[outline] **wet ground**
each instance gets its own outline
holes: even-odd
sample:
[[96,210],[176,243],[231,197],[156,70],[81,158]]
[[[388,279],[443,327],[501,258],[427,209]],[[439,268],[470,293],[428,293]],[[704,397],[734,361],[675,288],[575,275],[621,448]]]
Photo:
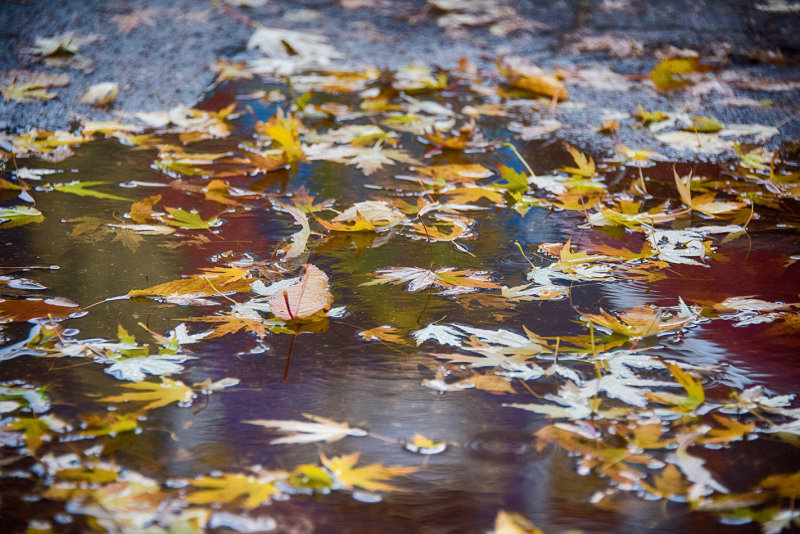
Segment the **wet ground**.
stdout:
[[[797,14],[756,10],[756,3],[609,2],[504,3],[515,15],[492,15],[515,29],[439,25],[446,14],[419,2],[373,2],[349,9],[324,2],[278,3],[230,11],[204,3],[4,3],[0,15],[10,50],[5,66],[69,74],[70,82],[54,100],[0,105],[8,132],[71,127],[74,113],[99,119],[184,104],[215,113],[233,105],[234,115],[172,116],[170,124],[126,132],[112,129],[53,141],[76,144],[59,153],[44,140],[7,137],[0,208],[33,208],[3,215],[0,273],[1,517],[10,532],[196,532],[379,533],[526,532],[498,527],[503,512],[520,514],[547,532],[758,532],[796,519],[797,440],[798,328],[798,91],[784,89],[796,80]],[[219,56],[235,61],[262,57],[245,46],[256,23],[323,34],[342,55],[335,65],[386,67],[371,77],[242,79],[217,83],[209,67]],[[632,115],[638,107],[678,114],[685,106],[726,123],[778,127],[776,136],[696,137],[701,149],[719,141],[725,149],[715,153],[662,143]],[[502,55],[521,55],[563,72],[570,98],[558,104],[513,92],[494,66]],[[694,50],[719,70],[682,91],[658,92],[644,78],[673,45]],[[106,36],[80,48],[90,65],[48,66],[24,52],[35,36],[68,31]],[[308,262],[327,274],[332,304],[298,320],[302,294],[293,304],[271,284],[309,275]],[[446,148],[442,140],[407,128],[403,114],[468,123],[466,106],[503,105],[472,115],[471,145]],[[336,230],[327,200],[339,211],[374,200],[394,222],[375,231]],[[445,86],[392,92],[409,61],[453,68],[463,56],[475,66],[448,71]],[[107,110],[74,104],[89,84],[112,79],[121,83],[120,95]],[[353,125],[382,127],[378,143],[325,137]],[[336,154],[334,147],[387,149],[379,164]],[[425,167],[481,164],[455,179],[425,175]],[[619,58],[589,36],[635,39]],[[400,268],[418,269],[416,281],[439,280],[430,288],[389,279]],[[527,136],[517,130],[554,118],[563,124],[555,131]],[[285,429],[301,421],[322,423],[333,438]],[[657,149],[661,156],[638,164],[620,146]],[[616,111],[622,126],[613,135],[595,130]],[[359,467],[379,465],[360,479],[344,466],[357,453]],[[619,77],[595,79],[587,65],[611,66]],[[609,323],[600,310],[613,312],[630,323]],[[690,189],[689,211],[676,170]],[[306,160],[288,160],[298,146]],[[513,176],[536,173],[514,186]]]
[[[704,62],[733,71],[737,80],[797,81],[799,13],[771,9],[768,1],[674,1],[657,3],[642,1],[477,2],[474,11],[446,12],[419,0],[375,2],[342,1],[340,5],[320,1],[267,2],[262,6],[224,9],[208,3],[186,1],[88,2],[6,1],[0,7],[1,44],[7,52],[0,60],[0,72],[21,69],[70,75],[70,84],[60,89],[57,99],[24,103],[3,101],[0,105],[0,130],[17,132],[33,128],[62,129],[74,124],[74,117],[111,118],[118,111],[150,111],[195,104],[216,79],[210,68],[218,58],[251,58],[259,54],[245,49],[255,24],[302,31],[327,39],[342,55],[335,63],[344,67],[396,68],[415,62],[450,69],[464,56],[482,70],[493,71],[496,58],[508,55],[524,56],[548,69],[600,65],[626,75],[646,75],[660,59],[682,52],[698,54]],[[587,131],[587,126],[602,122],[599,110],[605,108],[631,114],[641,104],[645,109],[673,111],[689,104],[697,115],[711,115],[732,123],[778,125],[785,140],[799,134],[800,126],[795,114],[800,104],[800,92],[791,85],[774,92],[742,87],[732,83],[684,95],[656,95],[646,91],[625,94],[603,88],[573,87],[573,100],[590,103],[589,109],[560,111],[557,118],[571,129],[572,142],[608,146],[607,139]],[[69,31],[95,39],[81,46],[79,54],[88,61],[78,68],[47,66],[30,51],[37,37],[51,37]],[[120,95],[107,110],[76,103],[91,84],[110,81],[120,83]],[[618,143],[645,148],[664,148],[644,137],[622,130]],[[772,99],[772,106],[732,106],[719,102],[724,98]]]

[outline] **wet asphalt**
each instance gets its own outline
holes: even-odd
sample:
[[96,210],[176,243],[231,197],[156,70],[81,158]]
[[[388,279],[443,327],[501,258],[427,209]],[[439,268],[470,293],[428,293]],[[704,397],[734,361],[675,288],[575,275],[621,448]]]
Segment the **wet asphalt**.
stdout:
[[[178,105],[195,106],[213,86],[216,77],[211,67],[218,59],[237,60],[256,58],[259,52],[245,49],[255,24],[307,32],[325,38],[341,52],[340,67],[392,69],[416,62],[447,69],[455,67],[462,56],[484,71],[496,74],[495,59],[505,55],[523,56],[550,70],[559,68],[569,72],[596,65],[633,78],[647,74],[662,59],[671,55],[692,53],[716,68],[725,83],[666,92],[656,91],[647,83],[626,91],[569,84],[570,101],[587,104],[557,110],[556,116],[565,126],[561,137],[581,145],[593,145],[596,152],[611,151],[616,144],[655,149],[672,157],[699,157],[663,146],[648,133],[625,122],[613,138],[594,131],[611,109],[630,116],[639,104],[648,110],[677,111],[689,106],[694,115],[713,115],[726,124],[760,124],[779,127],[780,133],[767,145],[773,147],[800,137],[800,87],[776,85],[800,79],[800,13],[770,11],[770,0],[643,1],[631,0],[494,1],[483,5],[506,7],[505,30],[492,29],[490,25],[445,27],[445,13],[421,0],[266,1],[263,6],[223,8],[216,2],[181,0],[4,0],[0,5],[0,73],[8,81],[20,70],[68,75],[69,81],[53,99],[30,102],[0,102],[0,132],[18,133],[32,129],[71,129],[81,117],[102,120],[119,118],[119,112],[164,110]],[[36,38],[58,35],[71,30],[78,38],[91,37],[78,49],[78,58],[52,61],[32,52]],[[77,103],[90,85],[110,81],[120,84],[119,96],[103,109]],[[609,50],[585,45],[590,38],[617,39]],[[768,101],[768,105],[732,106],[726,103],[732,98]],[[748,84],[746,80],[770,82],[770,91]],[[528,117],[531,122],[547,117],[546,111]]]

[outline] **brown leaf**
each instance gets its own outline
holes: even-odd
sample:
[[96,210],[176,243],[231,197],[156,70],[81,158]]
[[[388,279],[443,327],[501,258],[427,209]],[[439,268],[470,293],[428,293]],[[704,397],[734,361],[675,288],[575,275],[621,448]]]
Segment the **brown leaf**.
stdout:
[[275,316],[285,320],[309,317],[322,310],[328,309],[333,301],[333,296],[330,291],[327,274],[312,264],[305,264],[306,273],[300,281],[287,289],[276,294],[269,300],[270,312]]

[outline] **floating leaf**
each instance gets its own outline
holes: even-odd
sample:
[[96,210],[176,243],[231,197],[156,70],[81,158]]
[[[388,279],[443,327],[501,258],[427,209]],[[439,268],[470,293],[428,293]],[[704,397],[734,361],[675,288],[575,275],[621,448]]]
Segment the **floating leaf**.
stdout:
[[165,222],[170,225],[188,229],[208,229],[219,224],[219,218],[213,217],[208,220],[203,220],[197,212],[188,212],[179,208],[171,208],[167,207],[166,209],[170,216]]
[[130,199],[116,195],[95,191],[87,188],[97,185],[107,183],[102,181],[86,181],[82,182],[78,181],[74,181],[66,184],[54,184],[53,187],[55,190],[80,196],[91,197],[105,199],[120,200],[127,201]]
[[200,274],[196,274],[187,278],[161,284],[146,289],[129,291],[127,295],[141,295],[162,296],[166,297],[176,295],[193,295],[210,296],[232,292],[248,292],[254,279],[250,278],[250,271],[237,267],[215,267],[202,269]]
[[269,301],[270,311],[273,315],[285,320],[310,317],[320,311],[328,309],[333,301],[333,296],[330,291],[327,275],[313,264],[305,264],[306,273],[300,281],[272,296]]
[[11,207],[0,207],[0,228],[10,228],[31,223],[39,223],[43,221],[44,217],[40,211],[35,208],[27,206],[13,206]]
[[352,427],[345,423],[339,423],[327,418],[308,414],[302,414],[313,422],[286,420],[247,420],[242,422],[265,427],[289,434],[284,437],[272,440],[269,444],[291,444],[310,443],[319,441],[334,442],[348,436],[367,436],[367,431]]
[[78,305],[65,299],[43,299],[10,300],[0,298],[0,319],[7,321],[22,322],[34,319],[51,317],[58,318],[66,318],[72,315],[83,311]]
[[447,294],[454,294],[473,291],[480,289],[492,289],[500,287],[490,279],[486,271],[461,270],[457,271],[452,268],[444,268],[433,271],[425,269],[410,267],[392,267],[375,271],[376,280],[361,285],[366,286],[387,283],[395,284],[408,283],[408,291],[414,292],[423,290],[429,287],[434,286],[445,288]]
[[398,466],[388,467],[378,464],[372,464],[361,467],[356,467],[359,457],[359,452],[331,458],[326,457],[324,453],[320,453],[322,463],[331,473],[337,482],[349,489],[359,488],[369,491],[401,491],[400,489],[385,482],[399,476],[410,474],[419,469],[415,467],[406,467]]

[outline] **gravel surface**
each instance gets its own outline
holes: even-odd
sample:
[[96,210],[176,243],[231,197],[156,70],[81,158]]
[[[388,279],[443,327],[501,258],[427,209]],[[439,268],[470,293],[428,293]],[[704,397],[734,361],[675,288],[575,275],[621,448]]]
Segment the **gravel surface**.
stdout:
[[[257,7],[220,8],[216,3],[184,0],[81,0],[6,0],[0,4],[0,38],[5,52],[0,59],[4,82],[29,75],[18,70],[68,75],[69,81],[53,99],[21,102],[3,100],[0,106],[0,131],[18,133],[36,127],[43,129],[68,129],[76,125],[76,116],[98,119],[116,118],[119,111],[151,111],[198,104],[216,79],[211,67],[219,57],[235,60],[258,57],[258,52],[245,50],[255,25],[303,31],[324,38],[341,52],[340,66],[397,68],[415,62],[452,69],[463,56],[485,70],[495,72],[494,60],[503,55],[524,56],[548,69],[561,68],[573,72],[581,66],[600,65],[626,75],[646,75],[661,59],[689,50],[736,80],[800,81],[800,13],[764,11],[775,1],[710,0],[704,1],[591,0],[478,2],[484,7],[472,15],[489,15],[506,26],[447,26],[447,14],[419,0],[268,1]],[[638,103],[649,110],[675,111],[688,104],[696,115],[712,115],[727,123],[756,123],[779,127],[781,134],[771,145],[800,136],[800,90],[762,91],[726,83],[723,87],[660,93],[649,87],[630,92],[569,85],[571,102],[586,102],[587,107],[559,110],[558,118],[577,142],[612,143],[588,127],[602,124],[600,110],[609,109],[631,114]],[[33,53],[36,37],[54,37],[71,30],[80,46],[78,59],[54,60]],[[105,109],[77,103],[90,85],[112,81],[120,85],[119,97]],[[771,99],[771,106],[733,106],[723,103],[730,98]],[[627,128],[619,142],[653,145],[653,139]]]

